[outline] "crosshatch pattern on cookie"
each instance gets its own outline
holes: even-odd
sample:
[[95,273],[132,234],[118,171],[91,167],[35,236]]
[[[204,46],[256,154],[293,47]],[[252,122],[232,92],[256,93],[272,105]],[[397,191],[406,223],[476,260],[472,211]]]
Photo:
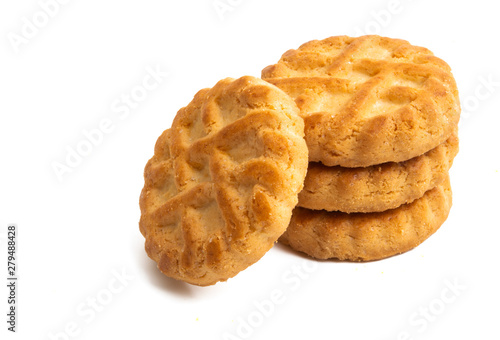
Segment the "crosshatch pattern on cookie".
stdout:
[[305,135],[309,150],[309,161],[319,161],[328,166],[360,167],[392,161],[399,162],[418,156],[444,142],[451,134],[458,121],[460,111],[457,88],[449,66],[442,60],[434,56],[428,49],[411,45],[406,41],[375,36],[366,36],[358,38],[332,37],[324,40],[307,42],[298,49],[286,52],[277,64],[269,66],[262,71],[262,78],[286,91],[296,102],[305,121]]
[[154,156],[148,163],[145,170],[145,186],[141,195],[141,231],[146,238],[146,250],[149,256],[157,262],[160,270],[169,276],[199,285],[207,285],[229,278],[256,261],[267,251],[285,230],[303,184],[307,165],[307,147],[303,138],[303,121],[299,118],[297,106],[285,93],[259,79],[244,77],[235,81],[228,79],[221,81],[213,89],[200,90],[189,105],[179,111],[171,128],[163,133],[156,143]]

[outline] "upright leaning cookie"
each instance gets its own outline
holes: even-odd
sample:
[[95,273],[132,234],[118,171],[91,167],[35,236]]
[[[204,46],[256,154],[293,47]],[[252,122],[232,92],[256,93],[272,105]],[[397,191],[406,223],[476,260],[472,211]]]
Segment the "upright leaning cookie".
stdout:
[[226,280],[260,259],[273,245],[288,225],[292,211],[297,202],[297,194],[301,190],[307,167],[307,147],[303,137],[303,121],[298,115],[298,107],[286,94],[274,86],[254,77],[244,77],[237,80],[227,79],[221,81],[212,88],[199,91],[189,105],[178,112],[171,127],[160,136],[155,147],[155,153],[146,166],[144,175],[145,183],[140,199],[141,216],[140,230],[146,240],[145,244],[146,252],[158,265],[159,270],[168,276],[194,284],[203,286]]
[[296,50],[290,50],[283,55],[277,64],[269,66],[262,71],[262,78],[284,90],[295,100],[305,121],[305,136],[309,150],[309,160],[329,166],[362,167],[389,162],[401,162],[420,155],[436,147],[450,137],[459,120],[460,108],[457,87],[449,66],[427,49],[411,45],[407,41],[376,36],[364,36],[357,38],[339,36],[305,43]]
[[405,252],[419,245],[437,230],[447,218],[452,204],[452,195],[448,177],[442,184],[424,194],[425,195],[409,204],[403,205],[395,209],[374,213],[347,213],[310,210],[303,208],[295,208],[290,225],[279,241],[288,245],[295,250],[303,252],[317,259],[325,259],[334,258],[342,260],[359,261],[377,260]]

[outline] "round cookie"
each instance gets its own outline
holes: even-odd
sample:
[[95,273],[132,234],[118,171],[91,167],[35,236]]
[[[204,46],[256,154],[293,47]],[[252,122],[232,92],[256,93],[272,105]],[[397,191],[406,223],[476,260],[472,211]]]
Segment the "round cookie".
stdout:
[[368,261],[381,259],[405,252],[419,245],[437,230],[447,218],[452,204],[452,194],[448,177],[442,184],[424,194],[424,196],[410,203],[388,211],[373,213],[356,213],[350,214],[338,212],[317,211],[300,208],[295,209],[289,226],[284,234],[280,237],[279,241],[298,251],[303,252],[317,259],[325,259],[336,258],[341,260],[360,261]]
[[422,196],[427,191],[435,187],[446,179],[449,170],[458,151],[459,145],[457,133],[454,133],[446,142],[422,155],[400,163],[391,162],[362,168],[328,167],[318,163],[310,163],[304,184],[304,188],[299,194],[299,201],[298,206],[309,209],[318,210],[339,211],[348,213],[359,212],[378,212],[396,208],[403,204],[409,203]]
[[436,147],[449,138],[458,123],[460,112],[460,106],[457,87],[449,66],[442,60],[434,56],[428,49],[411,45],[407,41],[376,36],[364,36],[356,38],[337,36],[318,41],[314,40],[304,44],[296,50],[290,50],[283,55],[277,64],[266,67],[262,72],[262,78],[284,90],[295,100],[305,121],[305,136],[309,151],[309,161],[320,162],[327,166],[362,167],[389,162],[401,162],[420,155]]
[[213,88],[199,91],[190,104],[178,112],[171,127],[160,136],[156,144],[154,156],[147,163],[144,174],[145,184],[140,197],[141,218],[139,224],[141,232],[145,238],[145,249],[150,258],[157,262],[159,270],[167,276],[193,284],[203,286],[226,280],[257,261],[270,249],[287,227],[307,170],[307,147],[303,137],[303,121],[298,115],[298,109],[293,100],[275,86],[253,77],[243,77],[236,80],[229,78],[220,81]]

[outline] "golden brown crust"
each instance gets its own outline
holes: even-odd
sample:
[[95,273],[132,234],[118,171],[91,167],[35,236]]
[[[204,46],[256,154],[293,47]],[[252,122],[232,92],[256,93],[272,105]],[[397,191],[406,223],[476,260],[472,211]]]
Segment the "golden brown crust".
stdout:
[[328,167],[318,163],[310,163],[303,190],[299,194],[299,201],[298,206],[309,209],[348,212],[378,212],[396,208],[403,204],[410,203],[445,180],[454,158],[458,152],[459,144],[456,131],[446,142],[422,155],[400,163],[391,162],[362,168]]
[[168,276],[194,284],[203,286],[226,280],[260,259],[270,248],[287,227],[307,170],[307,147],[303,138],[303,121],[298,115],[298,109],[293,101],[279,89],[259,79],[251,77],[243,77],[236,80],[228,78],[217,83],[213,88],[199,91],[189,105],[178,112],[171,127],[160,136],[155,147],[155,153],[144,169],[145,184],[140,197],[141,216],[140,229],[146,240],[145,247],[149,256],[158,263],[158,268]]
[[279,241],[290,246],[294,249],[305,253],[317,259],[325,259],[336,258],[341,260],[360,261],[377,260],[405,252],[419,245],[437,230],[447,218],[451,207],[452,199],[449,177],[443,183],[428,192],[422,197],[398,208],[382,212],[372,213],[356,213],[350,214],[338,212],[317,211],[300,208],[295,209],[289,226],[284,234],[280,237]]
[[262,71],[263,79],[281,88],[295,100],[305,121],[305,133],[310,162],[321,162],[327,166],[362,167],[389,162],[401,162],[422,154],[436,147],[450,137],[459,120],[460,108],[457,86],[448,65],[425,48],[410,45],[407,41],[376,36],[365,36],[357,38],[338,36],[319,41],[315,40],[302,45],[299,49],[286,52],[277,64],[269,66]]

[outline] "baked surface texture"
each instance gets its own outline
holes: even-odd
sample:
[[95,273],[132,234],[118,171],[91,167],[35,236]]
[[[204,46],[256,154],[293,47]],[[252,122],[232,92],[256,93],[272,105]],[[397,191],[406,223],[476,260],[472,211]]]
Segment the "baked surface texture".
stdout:
[[199,91],[191,102],[177,113],[171,128],[165,131],[157,140],[154,155],[146,165],[144,174],[145,184],[140,197],[141,218],[139,224],[141,232],[145,238],[145,249],[150,258],[157,262],[159,270],[166,275],[192,284],[204,286],[227,280],[258,260],[270,249],[287,227],[307,170],[307,147],[303,137],[304,127],[296,105],[284,92],[258,78],[243,77],[236,80],[229,78],[220,81],[212,88]]
[[459,146],[458,136],[456,131],[447,141],[424,154],[403,162],[396,163],[392,162],[361,168],[347,168],[338,166],[330,167],[325,166],[320,163],[310,163],[304,184],[304,188],[299,194],[299,206],[309,209],[318,210],[338,211],[350,213],[357,212],[379,212],[396,208],[403,204],[409,203],[423,196],[425,192],[435,187],[446,179],[454,158],[458,152]]
[[267,67],[262,72],[262,78],[284,90],[295,100],[305,121],[305,136],[309,151],[309,161],[320,162],[327,166],[362,167],[389,162],[401,162],[418,156],[445,142],[458,124],[460,109],[457,86],[447,63],[436,57],[428,49],[411,45],[407,41],[376,36],[365,36],[354,38],[343,36],[336,36],[321,40],[315,40],[304,44],[296,50],[290,50],[283,54],[278,63]]
[[317,211],[300,208],[295,209],[289,226],[284,234],[280,237],[279,241],[298,251],[303,252],[317,259],[328,259],[333,258],[352,261],[367,261],[381,259],[405,252],[419,245],[437,230],[447,218],[452,204],[452,194],[448,177],[444,182],[428,192],[422,197],[410,203],[388,211],[373,213],[358,213],[350,214],[338,212]]

